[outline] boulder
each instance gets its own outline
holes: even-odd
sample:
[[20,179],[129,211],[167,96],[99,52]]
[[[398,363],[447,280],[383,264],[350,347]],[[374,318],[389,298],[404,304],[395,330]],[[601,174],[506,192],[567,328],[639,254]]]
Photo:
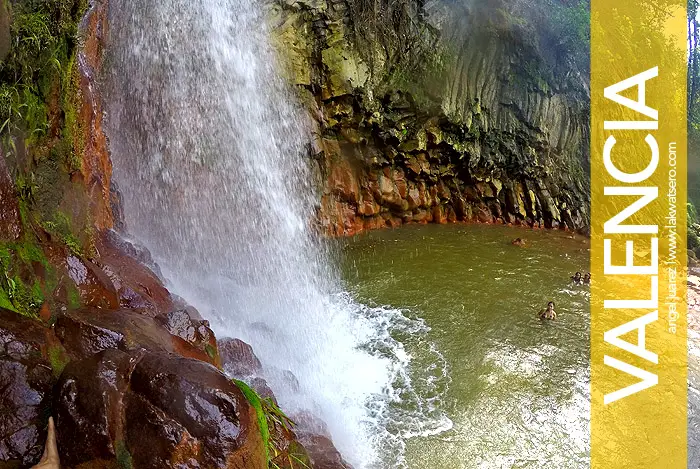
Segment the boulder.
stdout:
[[14,312],[0,308],[0,416],[0,467],[28,467],[38,462],[41,456],[46,435],[48,416],[45,410],[49,407],[51,400],[51,391],[54,379],[50,362],[45,358],[44,353],[46,347],[45,336],[48,330],[35,321],[24,317]]
[[208,320],[194,319],[187,309],[181,309],[164,314],[155,317],[156,322],[161,324],[171,335],[179,337],[188,343],[201,351],[205,352],[213,358],[217,351],[217,342],[213,331],[210,329]]
[[99,259],[95,261],[111,281],[115,289],[120,308],[128,308],[152,316],[169,312],[175,309],[173,298],[161,282],[160,273],[147,250],[121,238],[118,234],[112,231],[106,231],[99,236],[97,249],[100,254]]
[[72,359],[82,359],[104,350],[115,349],[126,351],[145,350],[159,352],[169,352],[215,364],[217,356],[216,350],[203,350],[181,338],[172,334],[157,320],[129,310],[108,311],[96,309],[85,308],[64,313],[59,316],[55,325],[55,332]]
[[257,375],[262,371],[262,365],[255,353],[250,345],[237,338],[225,338],[218,341],[219,352],[222,365],[225,371],[232,376],[239,379]]
[[58,267],[59,271],[64,274],[75,284],[80,296],[80,304],[86,306],[97,308],[111,309],[119,307],[119,301],[116,289],[108,275],[97,265],[91,261],[70,251],[65,245],[56,241],[50,241],[43,244],[46,256],[52,265]]
[[308,434],[299,431],[299,439],[308,453],[313,469],[352,469],[352,466],[344,460],[342,456],[335,447],[331,439],[324,435]]
[[58,445],[64,468],[131,467],[135,469],[190,468],[264,469],[267,463],[256,413],[239,389],[215,367],[200,361],[162,352],[126,352],[112,349],[72,362],[67,366],[55,388],[53,403],[57,429]]

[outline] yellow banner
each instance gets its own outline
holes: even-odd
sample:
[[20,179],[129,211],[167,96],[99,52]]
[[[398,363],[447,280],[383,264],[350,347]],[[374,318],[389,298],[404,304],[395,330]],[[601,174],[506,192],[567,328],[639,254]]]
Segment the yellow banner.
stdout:
[[641,468],[687,468],[686,223],[686,2],[655,0],[591,0],[591,184],[592,188],[591,311],[591,463],[592,469]]

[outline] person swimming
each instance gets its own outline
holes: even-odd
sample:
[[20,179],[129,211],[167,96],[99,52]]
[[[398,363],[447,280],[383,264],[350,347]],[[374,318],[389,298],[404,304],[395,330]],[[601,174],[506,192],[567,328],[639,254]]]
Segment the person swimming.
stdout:
[[520,238],[517,238],[511,241],[512,246],[513,245],[523,247],[525,246],[526,242],[524,239]]
[[585,285],[590,285],[591,281],[591,273],[589,272],[584,275],[582,282]]
[[581,272],[576,272],[574,276],[570,277],[572,282],[579,285],[583,283],[583,280]]
[[549,301],[546,309],[540,311],[539,316],[540,319],[545,319],[552,320],[556,319],[557,315],[556,311],[554,310],[555,306],[555,302]]

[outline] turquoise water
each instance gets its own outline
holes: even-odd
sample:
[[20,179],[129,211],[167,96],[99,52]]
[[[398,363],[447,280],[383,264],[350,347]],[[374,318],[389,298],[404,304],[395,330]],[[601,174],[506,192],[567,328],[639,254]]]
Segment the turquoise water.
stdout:
[[[347,287],[357,300],[368,305],[394,307],[425,326],[420,334],[396,332],[410,363],[404,390],[397,382],[398,396],[384,416],[388,429],[402,442],[400,454],[388,447],[383,467],[420,469],[493,468],[576,468],[588,466],[589,424],[589,337],[588,288],[570,285],[569,278],[574,272],[587,270],[589,253],[587,239],[556,231],[539,231],[499,226],[469,225],[428,225],[373,232],[343,242],[343,269]],[[539,321],[536,313],[554,300],[559,317],[556,321]],[[406,415],[425,416],[432,425],[408,424]],[[511,239],[526,238],[526,247],[511,246]]]

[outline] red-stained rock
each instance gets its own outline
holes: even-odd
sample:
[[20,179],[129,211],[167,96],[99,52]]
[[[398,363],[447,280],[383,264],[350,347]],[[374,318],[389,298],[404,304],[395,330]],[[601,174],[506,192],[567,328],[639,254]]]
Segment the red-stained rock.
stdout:
[[439,205],[440,201],[440,198],[438,194],[438,187],[435,185],[433,185],[428,188],[428,192],[427,199],[428,199],[427,206],[432,206]]
[[150,469],[174,468],[266,469],[266,458],[256,414],[239,389],[225,376],[214,367],[200,361],[163,353],[106,350],[68,365],[55,388],[53,404],[57,428],[58,444],[63,466],[68,468],[127,467]]
[[150,316],[166,313],[176,309],[172,296],[163,285],[157,273],[151,270],[148,266],[155,266],[148,252],[123,239],[113,231],[108,231],[100,234],[97,243],[97,250],[100,255],[96,262],[111,281],[115,288],[118,298],[119,306],[141,312]]
[[342,200],[352,203],[357,203],[360,198],[360,189],[357,177],[350,166],[350,162],[346,159],[342,159],[332,166],[328,181],[328,185],[332,193],[338,196]]
[[119,304],[117,292],[111,280],[103,270],[93,263],[74,254],[61,244],[54,242],[44,243],[45,252],[52,265],[55,266],[74,282],[80,294],[81,304],[90,307],[110,309],[117,308]]
[[96,467],[95,461],[109,461],[116,458],[117,450],[117,441],[123,441],[121,417],[124,393],[128,390],[130,375],[138,357],[110,348],[88,358],[68,363],[54,391],[53,414],[57,429],[57,442],[62,465],[70,468],[86,462],[94,462],[92,467]]
[[262,365],[250,345],[236,338],[223,338],[218,343],[222,365],[225,371],[232,376],[240,379],[259,374],[262,370]]
[[402,208],[402,203],[403,201],[396,183],[392,180],[390,171],[384,171],[389,173],[389,177],[385,174],[380,174],[378,180],[378,186],[381,199],[383,203],[389,206],[400,208]]
[[450,205],[446,205],[448,206],[445,206],[445,212],[448,224],[449,223],[455,223],[458,219],[455,209]]
[[443,180],[441,180],[443,179],[439,180],[436,186],[437,193],[438,197],[442,200],[451,200],[452,198],[452,194],[447,186]]
[[375,217],[368,218],[363,221],[363,229],[366,230],[380,229],[386,226],[385,222],[383,218],[379,216],[373,216]]
[[408,189],[404,171],[400,169],[393,169],[391,173],[391,177],[396,185],[399,195],[402,199],[406,198]]
[[79,128],[82,135],[78,138],[74,138],[74,150],[77,155],[81,155],[81,175],[89,195],[91,216],[96,228],[100,230],[113,228],[111,182],[112,168],[107,139],[102,127],[104,113],[102,102],[95,79],[101,68],[108,28],[107,12],[108,8],[108,0],[96,0],[81,23],[81,37],[85,38],[78,53],[79,70],[76,71],[80,88],[80,100],[78,110]]
[[364,216],[371,216],[375,215],[379,213],[381,208],[377,203],[369,190],[365,189],[362,192],[359,204],[358,205],[357,214]]
[[419,209],[414,213],[413,218],[413,222],[420,223],[427,223],[427,219],[428,213],[427,211],[423,209]]
[[[7,240],[12,241],[18,239],[22,231],[22,227],[18,203],[16,198],[14,185],[11,178],[5,162],[5,157],[0,147],[0,240]],[[0,6],[0,12],[5,8]]]
[[109,311],[85,308],[61,314],[58,318],[55,327],[55,333],[72,359],[81,359],[104,350],[117,349],[124,351],[143,350],[169,352],[215,364],[217,356],[215,350],[209,353],[200,349],[177,336],[172,335],[164,326],[154,319],[129,310],[121,310]]
[[408,210],[414,210],[421,205],[420,194],[418,187],[414,182],[408,182],[406,199],[408,203]]
[[179,337],[189,344],[206,353],[211,354],[217,353],[217,342],[213,332],[209,326],[209,322],[205,320],[194,319],[187,310],[183,309],[160,315],[155,318],[156,322],[162,325],[171,335]]
[[51,400],[50,396],[54,378],[50,364],[43,354],[46,346],[44,338],[47,330],[37,322],[21,316],[17,313],[0,308],[0,467],[28,467],[37,462],[41,456],[46,435],[46,429],[48,416],[45,411]]
[[448,220],[447,215],[443,206],[441,205],[435,205],[432,210],[433,218],[433,222],[441,224],[446,224]]

